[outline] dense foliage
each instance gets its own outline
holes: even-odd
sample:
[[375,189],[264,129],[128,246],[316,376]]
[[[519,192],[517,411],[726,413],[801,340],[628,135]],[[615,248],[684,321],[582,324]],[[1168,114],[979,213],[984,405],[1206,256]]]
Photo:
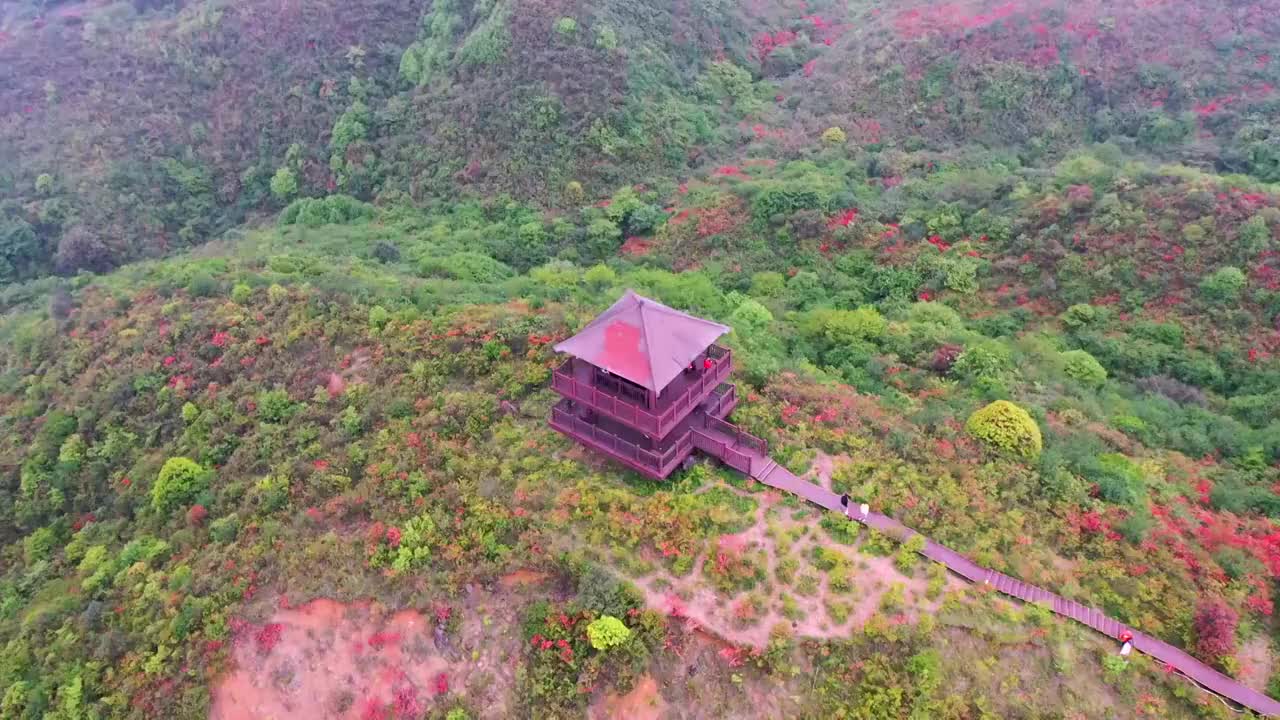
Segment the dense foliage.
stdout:
[[[434,608],[451,643],[477,586],[505,591],[521,617],[515,676],[453,689],[460,700],[499,687],[521,717],[570,717],[656,677],[668,702],[711,704],[731,715],[883,718],[1106,717],[1122,706],[1142,717],[1224,717],[1228,710],[1140,659],[1126,665],[1084,631],[949,583],[900,545],[701,463],[662,484],[637,479],[547,429],[554,346],[628,288],[727,324],[741,402],[733,418],[793,471],[819,470],[831,484],[987,565],[1092,605],[1262,687],[1272,654],[1280,547],[1280,157],[1275,132],[1280,6],[1184,0],[1110,7],[1091,2],[837,4],[566,2],[439,1],[423,6],[365,2],[112,4],[10,3],[0,13],[0,627],[0,718],[202,717],[236,646],[271,647],[270,614],[291,599],[376,597],[394,607]],[[444,691],[423,716],[464,713]],[[536,590],[503,582],[530,571],[548,579]]]

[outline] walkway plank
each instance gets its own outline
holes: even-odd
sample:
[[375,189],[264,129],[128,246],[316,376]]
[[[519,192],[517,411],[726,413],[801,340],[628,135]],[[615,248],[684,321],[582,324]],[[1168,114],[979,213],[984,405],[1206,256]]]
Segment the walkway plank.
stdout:
[[[926,545],[921,554],[972,582],[984,584],[1013,597],[1048,603],[1056,614],[1073,619],[1116,639],[1126,626],[1102,613],[1099,609],[1089,608],[1003,574],[979,566],[953,550],[926,539]],[[1139,632],[1132,631],[1134,649],[1170,666],[1186,677],[1213,692],[1265,716],[1280,716],[1280,702],[1246,686],[1212,669],[1178,648]],[[828,510],[843,512],[835,493],[803,480],[757,451],[736,447],[737,451],[752,455],[751,467],[761,470],[752,476],[766,485],[795,494]],[[855,507],[852,518],[882,532],[915,533],[899,522],[880,513],[871,512],[864,517]],[[733,440],[724,434],[731,447]]]

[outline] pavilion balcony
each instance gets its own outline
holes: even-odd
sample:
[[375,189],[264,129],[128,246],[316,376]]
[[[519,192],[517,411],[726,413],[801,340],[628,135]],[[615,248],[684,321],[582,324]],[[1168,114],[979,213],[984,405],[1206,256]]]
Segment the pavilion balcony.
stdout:
[[644,389],[615,377],[609,376],[571,359],[553,373],[552,387],[563,396],[636,429],[653,438],[663,438],[682,421],[689,412],[699,406],[731,374],[732,356],[728,349],[711,344],[706,353],[714,362],[713,368],[705,371],[695,362],[695,371],[682,373],[658,394],[654,409],[647,407]]
[[602,417],[595,423],[579,417],[570,405],[570,400],[563,399],[552,408],[550,423],[553,428],[591,449],[605,454],[642,474],[657,479],[664,479],[692,454],[693,446],[691,433],[687,427],[682,428],[665,442],[655,445],[648,439]]

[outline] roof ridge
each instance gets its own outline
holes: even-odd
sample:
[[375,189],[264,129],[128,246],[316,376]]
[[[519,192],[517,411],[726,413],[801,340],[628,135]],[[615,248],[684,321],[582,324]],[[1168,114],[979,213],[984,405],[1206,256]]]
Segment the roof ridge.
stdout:
[[629,290],[628,291],[638,299],[637,309],[641,322],[642,341],[644,345],[642,355],[646,364],[651,382],[655,386],[652,391],[656,395],[662,388],[656,388],[656,383],[652,380],[655,376],[655,370],[653,366],[653,355],[654,349],[650,339],[649,319],[646,310],[647,306],[653,302]]

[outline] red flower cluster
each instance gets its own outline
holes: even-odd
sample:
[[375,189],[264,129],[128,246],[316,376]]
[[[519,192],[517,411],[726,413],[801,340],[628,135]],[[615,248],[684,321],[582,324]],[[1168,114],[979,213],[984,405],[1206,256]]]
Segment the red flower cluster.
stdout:
[[230,338],[229,333],[222,331],[218,331],[213,334],[210,342],[216,347],[225,347]]
[[749,649],[730,646],[720,650],[719,655],[725,660],[729,667],[734,668],[741,667],[749,656]]
[[843,211],[828,221],[827,226],[830,230],[838,227],[847,227],[857,218],[858,214],[857,209],[850,208]]
[[[393,702],[394,708],[394,718],[407,718],[420,717],[424,712],[418,699],[417,692],[412,686],[406,685],[396,691]],[[447,679],[445,689],[447,692]]]
[[752,40],[752,44],[758,59],[763,64],[771,53],[778,48],[788,45],[796,41],[798,37],[797,33],[791,31],[783,30],[775,33],[765,32],[758,33]]
[[725,208],[711,208],[699,215],[696,232],[699,237],[709,237],[726,233],[741,225],[741,215],[735,215]]
[[636,236],[628,237],[620,248],[620,252],[625,255],[636,256],[640,256],[648,254],[652,248],[652,244],[649,240]]
[[194,526],[201,526],[208,515],[208,511],[203,505],[197,504],[191,507],[187,513],[187,520],[189,525]]
[[543,335],[539,335],[534,333],[530,333],[527,338],[530,345],[539,346],[551,343],[554,339],[554,336],[549,334]]
[[368,646],[376,650],[380,650],[385,647],[399,642],[400,637],[397,633],[383,632],[372,634],[367,641]]
[[258,651],[263,654],[268,654],[281,639],[283,630],[283,625],[279,623],[271,623],[262,627],[256,635],[255,640]]

